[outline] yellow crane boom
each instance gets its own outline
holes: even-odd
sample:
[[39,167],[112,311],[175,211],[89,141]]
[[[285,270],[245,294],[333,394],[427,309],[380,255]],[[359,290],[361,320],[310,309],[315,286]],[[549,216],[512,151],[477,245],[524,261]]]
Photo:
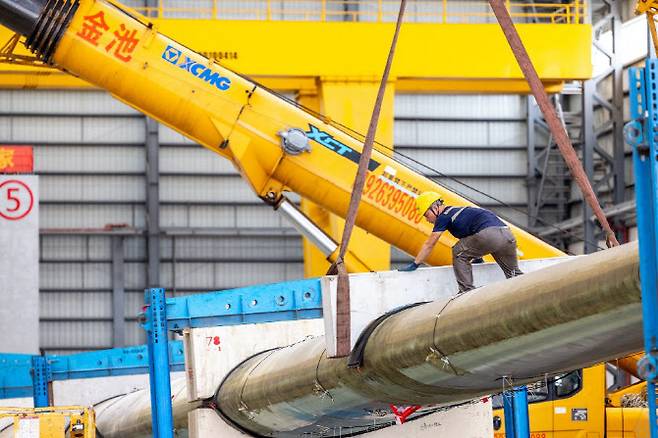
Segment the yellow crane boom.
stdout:
[[[346,213],[363,142],[244,77],[231,71],[159,33],[155,23],[112,0],[60,0],[46,4],[45,0],[31,0],[23,9],[32,9],[21,22],[5,12],[0,15],[0,22],[27,37],[27,46],[42,59],[111,93],[120,100],[163,123],[230,160],[257,195],[267,202],[274,204],[281,199],[285,191],[293,191],[343,218]],[[360,227],[410,254],[417,252],[430,231],[430,225],[415,212],[414,198],[423,191],[433,190],[442,194],[447,204],[467,206],[471,203],[390,157],[388,152],[375,150],[372,156],[356,224]],[[516,227],[512,227],[517,239],[521,259],[562,255],[560,251]],[[447,234],[428,259],[429,265],[451,264],[451,248],[456,240]],[[17,0],[2,0],[10,10]]]

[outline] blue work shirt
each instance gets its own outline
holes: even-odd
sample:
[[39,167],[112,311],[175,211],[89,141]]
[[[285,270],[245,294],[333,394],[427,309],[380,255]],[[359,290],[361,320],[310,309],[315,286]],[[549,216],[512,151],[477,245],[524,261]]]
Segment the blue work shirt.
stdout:
[[434,225],[433,232],[442,232],[447,230],[455,237],[460,239],[474,234],[488,227],[502,227],[507,226],[495,214],[488,210],[475,207],[457,207],[447,206],[444,210],[437,218]]

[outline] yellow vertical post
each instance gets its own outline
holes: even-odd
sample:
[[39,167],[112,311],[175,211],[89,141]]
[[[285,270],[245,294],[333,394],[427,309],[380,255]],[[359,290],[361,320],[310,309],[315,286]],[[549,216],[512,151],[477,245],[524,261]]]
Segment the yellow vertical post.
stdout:
[[382,0],[378,0],[378,11],[377,20],[378,22],[382,22],[383,20],[383,9]]
[[[317,97],[307,96],[304,101],[308,102],[314,99],[322,113],[343,124],[352,128],[358,132],[366,133],[379,85],[375,78],[371,81],[349,80],[336,80],[329,78],[321,78]],[[373,271],[390,270],[390,245],[359,228],[355,227],[348,248]],[[393,120],[394,84],[388,83],[380,115],[379,127],[375,140],[383,145],[393,145]],[[344,225],[344,219],[327,212],[317,206],[309,206],[304,202],[302,210],[324,229],[335,241],[339,242]],[[311,277],[325,274],[329,264],[319,252],[313,248],[305,246],[305,275]],[[357,169],[355,164],[354,175]]]
[[266,19],[267,21],[271,21],[272,17],[272,11],[271,4],[271,0],[267,0],[266,7]]
[[442,23],[447,23],[447,0],[443,0],[442,3]]
[[325,20],[326,22],[326,0],[322,0],[321,3],[321,14],[320,21],[324,22]]
[[213,0],[212,7],[212,12],[211,10],[212,17],[210,18],[215,19],[217,18],[217,0]]

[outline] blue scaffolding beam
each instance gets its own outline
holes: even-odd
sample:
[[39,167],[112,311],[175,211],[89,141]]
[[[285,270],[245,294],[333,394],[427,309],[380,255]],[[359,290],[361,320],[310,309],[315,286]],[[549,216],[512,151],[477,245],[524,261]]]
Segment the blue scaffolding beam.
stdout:
[[625,129],[626,139],[633,149],[633,161],[634,169],[638,233],[639,237],[640,273],[642,297],[645,356],[638,363],[638,372],[646,380],[650,422],[649,427],[652,438],[658,438],[658,425],[656,415],[656,385],[658,381],[658,258],[656,252],[658,248],[658,174],[658,59],[650,58],[646,60],[645,68],[629,68],[629,95],[631,119]]

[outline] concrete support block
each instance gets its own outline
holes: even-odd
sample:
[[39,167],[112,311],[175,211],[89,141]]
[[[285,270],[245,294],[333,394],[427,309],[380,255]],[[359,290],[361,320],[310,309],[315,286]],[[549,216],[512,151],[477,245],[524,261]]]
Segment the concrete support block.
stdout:
[[188,394],[189,401],[205,399],[214,395],[226,375],[237,365],[253,355],[264,350],[291,345],[309,336],[320,336],[324,334],[324,326],[321,318],[311,320],[299,320],[257,324],[190,329],[184,330],[185,360]]
[[219,415],[214,410],[206,408],[201,408],[188,412],[189,438],[213,438],[217,437],[226,438],[243,438],[251,436],[243,433],[234,428],[221,419]]

